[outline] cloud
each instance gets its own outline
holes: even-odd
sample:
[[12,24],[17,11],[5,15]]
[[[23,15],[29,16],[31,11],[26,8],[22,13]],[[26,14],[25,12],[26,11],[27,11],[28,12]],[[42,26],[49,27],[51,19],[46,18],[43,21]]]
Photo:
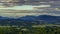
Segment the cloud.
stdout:
[[49,13],[0,13],[0,16],[9,17],[20,17],[28,15],[38,16],[39,15],[49,15],[56,16],[60,16],[59,14]]
[[51,7],[51,5],[39,5],[37,6],[32,6],[35,7]]

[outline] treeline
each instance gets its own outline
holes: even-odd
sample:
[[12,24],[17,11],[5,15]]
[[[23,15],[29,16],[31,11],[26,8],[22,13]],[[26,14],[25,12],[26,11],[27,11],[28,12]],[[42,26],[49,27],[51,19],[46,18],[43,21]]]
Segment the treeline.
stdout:
[[0,27],[0,34],[60,34],[60,27],[54,26],[47,26],[45,27],[37,27],[33,28],[32,26],[32,29],[27,28],[23,28],[22,30],[22,28],[14,27]]
[[50,27],[43,27],[33,28],[34,32],[34,34],[60,34],[60,27],[52,26]]

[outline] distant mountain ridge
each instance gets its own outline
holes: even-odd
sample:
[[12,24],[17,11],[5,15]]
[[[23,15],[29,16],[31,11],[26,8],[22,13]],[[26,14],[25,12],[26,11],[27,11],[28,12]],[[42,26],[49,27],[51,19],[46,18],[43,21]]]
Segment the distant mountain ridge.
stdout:
[[56,16],[46,15],[42,15],[36,16],[32,16],[26,15],[28,16],[24,16],[17,18],[16,18],[4,17],[0,16],[0,19],[17,19],[28,20],[36,20],[34,19],[41,20],[55,20],[59,19],[60,21],[60,16]]
[[46,19],[60,19],[60,16],[56,16],[46,15],[41,15],[37,16],[27,15],[28,16],[24,16],[16,18],[11,18],[13,17],[9,18],[11,17],[6,17],[0,16],[0,19],[21,19],[25,20],[36,19],[44,20],[44,19],[48,20]]
[[24,24],[30,25],[37,24],[60,24],[60,16],[56,16],[46,15],[40,15],[38,16],[25,16],[17,18],[13,18],[5,17],[0,16],[0,25],[8,25],[6,24],[12,25],[16,25],[20,26]]

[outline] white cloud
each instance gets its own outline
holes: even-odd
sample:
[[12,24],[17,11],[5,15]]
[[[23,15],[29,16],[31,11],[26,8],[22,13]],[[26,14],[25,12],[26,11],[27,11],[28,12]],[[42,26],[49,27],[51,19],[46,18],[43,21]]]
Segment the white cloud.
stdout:
[[0,13],[0,16],[9,17],[20,17],[28,15],[32,15],[36,16],[41,15],[49,15],[56,16],[60,16],[59,14],[49,13]]

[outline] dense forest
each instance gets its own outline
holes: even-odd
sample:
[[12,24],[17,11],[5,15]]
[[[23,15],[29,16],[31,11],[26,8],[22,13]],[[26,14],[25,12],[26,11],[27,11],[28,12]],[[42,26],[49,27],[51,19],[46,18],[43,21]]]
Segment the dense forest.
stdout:
[[16,27],[0,27],[0,34],[60,34],[60,27],[53,26],[49,27],[51,26],[47,26],[45,27],[36,27],[31,29],[27,28],[29,29],[25,28],[23,29]]

